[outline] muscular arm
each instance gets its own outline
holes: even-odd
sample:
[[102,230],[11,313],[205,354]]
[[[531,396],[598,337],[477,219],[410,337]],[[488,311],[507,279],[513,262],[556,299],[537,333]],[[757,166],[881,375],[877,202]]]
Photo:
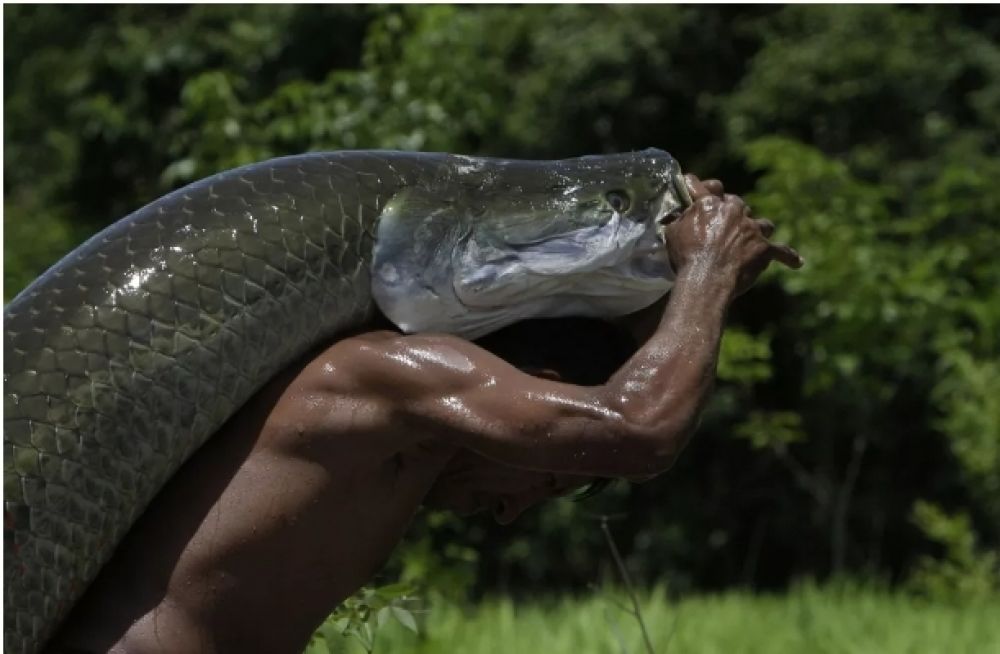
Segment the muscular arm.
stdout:
[[449,336],[398,336],[371,344],[357,354],[367,360],[355,368],[364,371],[358,385],[372,389],[385,389],[394,419],[413,424],[416,431],[438,433],[445,440],[506,464],[527,469],[604,476],[629,476],[656,473],[669,467],[692,430],[712,383],[729,291],[709,289],[686,276],[679,280],[655,335],[603,386],[594,387],[575,386],[527,375],[474,344]]
[[602,476],[643,476],[669,469],[692,431],[712,386],[726,309],[729,301],[775,257],[794,267],[800,263],[795,251],[768,243],[769,224],[751,219],[741,200],[703,193],[696,207],[670,228],[673,242],[671,256],[680,273],[657,331],[603,387],[574,386],[529,376],[473,344],[448,336],[396,336],[372,343],[357,353],[364,360],[351,368],[364,371],[358,385],[388,400],[387,415],[418,427],[418,431],[439,433],[443,439],[508,465],[534,470]]

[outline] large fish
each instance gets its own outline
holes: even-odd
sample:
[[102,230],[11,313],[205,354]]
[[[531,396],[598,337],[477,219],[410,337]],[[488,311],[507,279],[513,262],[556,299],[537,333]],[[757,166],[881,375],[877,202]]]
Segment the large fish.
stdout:
[[217,174],[162,197],[95,235],[32,283],[4,309],[4,487],[5,529],[4,645],[8,653],[30,654],[39,650],[112,553],[134,521],[180,465],[277,372],[318,343],[364,329],[380,311],[404,331],[443,331],[474,337],[523,318],[568,315],[619,316],[650,304],[668,291],[672,277],[659,232],[663,222],[691,203],[676,161],[660,150],[552,161],[520,161],[422,153],[384,152],[313,153],[263,162]]

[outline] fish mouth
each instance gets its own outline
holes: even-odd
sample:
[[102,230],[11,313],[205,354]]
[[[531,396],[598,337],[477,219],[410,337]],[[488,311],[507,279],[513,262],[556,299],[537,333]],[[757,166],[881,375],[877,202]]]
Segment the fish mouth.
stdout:
[[668,225],[678,219],[693,203],[688,185],[681,171],[676,168],[668,172],[668,184],[660,199],[660,205],[654,214],[653,224],[660,242],[665,244],[665,230]]

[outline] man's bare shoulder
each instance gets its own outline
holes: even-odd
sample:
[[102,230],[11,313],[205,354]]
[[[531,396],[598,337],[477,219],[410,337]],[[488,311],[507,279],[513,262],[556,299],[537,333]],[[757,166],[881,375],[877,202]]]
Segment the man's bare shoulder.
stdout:
[[384,369],[395,364],[385,362],[403,350],[409,337],[399,333],[385,330],[353,335],[317,349],[303,359],[300,365],[272,382],[262,395],[274,397],[274,402],[260,404],[255,410],[263,419],[261,445],[278,454],[325,465],[344,461],[345,452],[350,452],[352,458],[388,457],[401,447],[409,446],[420,434],[401,428],[395,409],[399,392],[398,385],[406,383],[404,376]]
[[446,334],[417,334],[411,335],[385,330],[361,333],[339,340],[322,351],[306,366],[298,382],[308,386],[317,392],[366,395],[387,393],[387,386],[399,391],[408,386],[445,383],[456,375],[473,375],[485,364],[484,359],[495,359],[476,345],[459,337]]
[[474,384],[473,378],[483,373],[476,358],[487,353],[461,338],[444,334],[408,335],[386,330],[353,335],[316,350],[304,359],[301,365],[273,382],[264,393],[277,399],[267,410],[268,432],[277,435],[293,433],[300,442],[305,433],[323,437],[365,434],[368,439],[373,432],[398,431],[402,423],[401,407],[410,403],[430,400],[429,395],[446,393],[462,384]]

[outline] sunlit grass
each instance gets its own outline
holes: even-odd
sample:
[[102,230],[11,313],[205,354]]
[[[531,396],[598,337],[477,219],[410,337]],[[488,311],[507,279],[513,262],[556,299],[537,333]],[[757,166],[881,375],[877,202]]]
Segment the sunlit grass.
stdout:
[[[642,595],[643,614],[656,652],[712,654],[780,653],[1000,653],[1000,598],[963,606],[944,605],[901,594],[852,587],[820,588],[805,584],[784,595],[755,595],[742,591],[672,600],[659,588]],[[619,607],[628,605],[626,596],[605,592],[590,597],[541,599],[516,603],[506,598],[491,599],[471,608],[439,603],[420,616],[422,632],[418,637],[395,623],[387,624],[378,631],[374,652],[509,654],[645,654],[637,622]],[[333,633],[329,652],[364,652],[353,642],[346,644]],[[322,642],[311,647],[310,654],[326,653]]]

